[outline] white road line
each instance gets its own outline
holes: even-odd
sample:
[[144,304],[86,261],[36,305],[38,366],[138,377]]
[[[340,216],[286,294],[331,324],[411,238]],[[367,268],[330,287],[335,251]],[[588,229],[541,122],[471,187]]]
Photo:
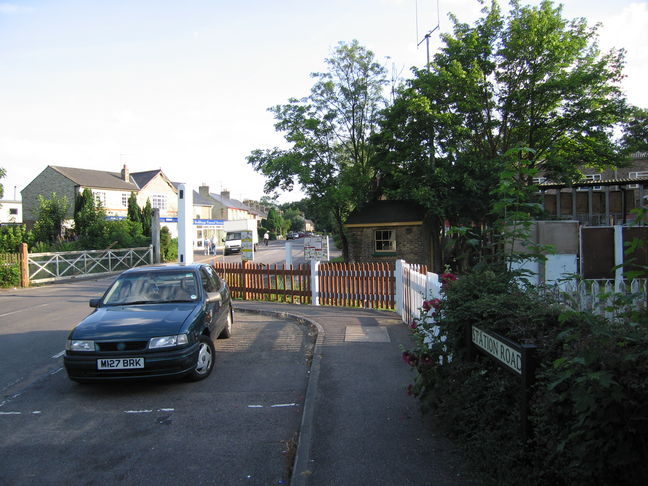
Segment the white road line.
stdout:
[[271,408],[286,407],[291,407],[298,406],[298,404],[296,403],[290,403],[288,404],[279,404],[271,405]]
[[14,311],[8,313],[0,314],[0,317],[4,317],[18,313],[23,312],[50,305],[49,303],[45,303],[37,305],[27,308]]
[[248,405],[248,408],[263,408],[263,405]]
[[62,351],[56,354],[51,357],[52,359],[56,359],[61,357],[65,354],[65,350]]
[[124,411],[124,413],[131,414],[151,413],[154,411],[152,410],[126,410],[128,411]]
[[15,412],[11,411],[13,412],[0,412],[0,415],[21,415],[21,412]]
[[65,368],[61,367],[49,373],[51,375],[57,374],[58,373],[64,369]]

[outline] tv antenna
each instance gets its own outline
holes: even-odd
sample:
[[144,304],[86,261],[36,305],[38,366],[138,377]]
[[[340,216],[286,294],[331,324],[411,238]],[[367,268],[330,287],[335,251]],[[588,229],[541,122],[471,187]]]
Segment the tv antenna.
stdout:
[[430,70],[430,58],[429,41],[431,36],[435,31],[439,30],[440,26],[439,19],[440,19],[439,10],[439,0],[437,0],[437,26],[432,29],[426,33],[420,41],[418,41],[419,37],[418,28],[418,0],[415,0],[416,8],[416,37],[418,42],[417,49],[424,41],[426,42],[427,58],[427,62],[426,67],[429,74]]

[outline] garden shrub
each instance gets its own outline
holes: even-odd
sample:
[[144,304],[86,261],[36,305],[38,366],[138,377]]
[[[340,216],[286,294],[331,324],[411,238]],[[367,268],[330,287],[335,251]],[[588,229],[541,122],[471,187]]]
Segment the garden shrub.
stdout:
[[6,288],[7,287],[16,287],[20,285],[20,269],[19,264],[6,264],[0,263],[0,287]]
[[[442,299],[423,303],[420,316],[411,323],[416,346],[403,352],[403,359],[415,369],[415,380],[408,391],[420,399],[423,410],[436,418],[436,422],[461,445],[477,467],[498,484],[514,484],[522,477],[531,485],[639,484],[648,482],[648,449],[648,320],[645,313],[636,313],[626,323],[612,323],[590,314],[567,311],[520,280],[518,275],[482,267],[456,281],[445,281]],[[540,365],[530,405],[534,436],[525,444],[520,432],[519,407],[521,379],[479,353],[474,361],[466,361],[465,328],[469,323],[498,333],[518,342],[535,342]]]

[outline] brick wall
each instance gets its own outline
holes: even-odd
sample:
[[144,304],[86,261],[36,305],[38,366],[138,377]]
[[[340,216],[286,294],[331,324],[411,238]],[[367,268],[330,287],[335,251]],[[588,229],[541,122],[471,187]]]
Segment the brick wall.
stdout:
[[75,189],[75,184],[69,179],[50,167],[47,167],[21,191],[23,208],[23,222],[30,224],[34,222],[36,218],[36,211],[38,208],[38,196],[41,195],[46,199],[51,197],[52,193],[56,193],[57,197],[66,196],[69,204],[67,218],[73,218],[74,204],[76,194]]
[[[350,262],[370,262],[387,261],[391,262],[401,259],[405,260],[409,263],[414,263],[430,265],[430,244],[425,225],[411,225],[409,226],[387,226],[365,227],[351,227],[347,228],[349,243],[349,256]],[[375,230],[390,230],[395,231],[396,251],[388,253],[375,252]]]

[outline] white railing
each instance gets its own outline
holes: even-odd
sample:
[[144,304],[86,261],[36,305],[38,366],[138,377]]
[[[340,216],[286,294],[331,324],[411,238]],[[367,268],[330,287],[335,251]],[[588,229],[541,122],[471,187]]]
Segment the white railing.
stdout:
[[29,282],[39,283],[100,274],[108,274],[122,271],[132,267],[153,264],[153,246],[136,248],[105,250],[75,251],[50,253],[28,253]]
[[560,296],[562,302],[572,308],[579,311],[588,311],[612,320],[621,318],[621,316],[629,311],[646,307],[648,300],[648,279],[635,279],[631,280],[585,280],[564,282]]
[[402,260],[397,260],[395,273],[396,281],[396,311],[405,323],[410,324],[414,318],[420,316],[420,311],[423,301],[441,297],[440,289],[441,285],[437,274],[429,272],[425,273],[421,273],[421,265],[413,264],[409,264]]

